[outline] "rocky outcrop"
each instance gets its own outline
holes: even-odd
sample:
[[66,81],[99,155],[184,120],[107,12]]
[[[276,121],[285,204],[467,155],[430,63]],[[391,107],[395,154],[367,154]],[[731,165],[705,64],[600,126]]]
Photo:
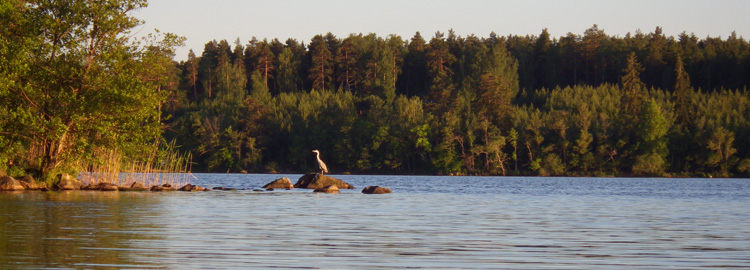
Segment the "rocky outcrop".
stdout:
[[282,177],[282,178],[277,179],[263,186],[263,188],[268,189],[284,189],[289,190],[294,188],[294,185],[292,184],[290,179],[286,177]]
[[362,193],[367,194],[385,194],[392,193],[392,191],[388,188],[377,186],[367,186],[369,187],[365,187],[362,191]]
[[315,189],[314,192],[328,193],[333,194],[337,194],[340,192],[338,187],[335,185],[329,185],[324,187]]
[[18,191],[25,190],[25,189],[18,180],[6,175],[7,176],[0,176],[0,191]]
[[47,188],[46,184],[42,182],[38,182],[30,175],[26,175],[18,180],[23,187],[28,190],[47,190]]
[[209,189],[207,188],[202,187],[190,184],[187,184],[177,190],[182,191],[209,191]]
[[67,174],[58,174],[57,176],[59,181],[56,187],[57,187],[58,190],[80,190],[83,186],[81,182],[71,176]]
[[294,188],[319,189],[328,186],[333,185],[340,189],[355,189],[355,187],[339,179],[317,173],[308,173],[299,178],[296,184],[295,182]]

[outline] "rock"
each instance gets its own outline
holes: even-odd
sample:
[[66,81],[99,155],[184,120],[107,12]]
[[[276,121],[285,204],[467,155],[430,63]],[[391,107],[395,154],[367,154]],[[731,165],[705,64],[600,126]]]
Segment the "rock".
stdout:
[[82,183],[68,174],[58,174],[57,176],[59,180],[57,187],[60,190],[80,190],[82,186]]
[[294,188],[300,188],[315,189],[322,188],[327,186],[334,185],[341,189],[355,189],[355,187],[339,179],[324,175],[321,175],[317,173],[308,173],[299,178],[297,182],[294,186]]
[[335,185],[329,185],[324,187],[315,189],[314,192],[328,193],[333,194],[337,194],[340,192],[338,187]]
[[92,183],[86,186],[82,186],[80,190],[94,190],[111,191],[115,191],[120,189],[114,184],[102,182],[97,182],[99,183]]
[[383,194],[392,193],[392,191],[388,188],[377,186],[367,186],[369,187],[365,187],[362,191],[362,193],[367,194]]
[[119,189],[117,185],[113,183],[107,183],[103,182],[98,184],[96,189],[94,190],[109,191],[118,191]]
[[150,189],[143,184],[139,182],[133,182],[129,187],[127,186],[123,186],[119,187],[119,190],[122,191],[147,191]]
[[202,187],[190,184],[187,184],[177,190],[182,191],[209,191],[209,189],[207,188]]
[[130,189],[141,190],[145,190],[149,189],[142,183],[138,182],[133,182],[133,184],[131,184]]
[[45,183],[41,183],[36,181],[31,175],[27,175],[18,180],[23,187],[28,190],[47,190],[47,187]]
[[169,184],[164,184],[161,186],[156,186],[156,185],[151,187],[150,190],[151,191],[174,191],[175,189]]
[[263,188],[268,189],[285,189],[289,190],[294,188],[294,185],[292,184],[290,179],[286,177],[282,177],[282,178],[277,179],[263,186]]
[[233,188],[219,187],[213,187],[213,190],[229,191],[235,191],[238,189]]
[[18,191],[25,190],[24,186],[17,180],[11,177],[6,175],[7,176],[0,176],[0,191]]

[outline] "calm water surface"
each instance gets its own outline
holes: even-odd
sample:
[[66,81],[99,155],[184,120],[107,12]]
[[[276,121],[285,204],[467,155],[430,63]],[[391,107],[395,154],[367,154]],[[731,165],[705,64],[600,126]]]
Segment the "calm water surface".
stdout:
[[[579,269],[750,268],[750,179],[534,178],[490,177],[371,176],[342,175],[338,177],[356,186],[357,190],[345,190],[340,194],[316,194],[308,190],[260,192],[250,190],[197,192],[40,192],[0,193],[0,269],[247,269],[251,268],[314,269]],[[209,187],[257,188],[283,175],[247,175],[199,174],[192,183]],[[366,195],[359,192],[367,185],[390,186],[394,194]],[[285,175],[294,181],[301,175]]]

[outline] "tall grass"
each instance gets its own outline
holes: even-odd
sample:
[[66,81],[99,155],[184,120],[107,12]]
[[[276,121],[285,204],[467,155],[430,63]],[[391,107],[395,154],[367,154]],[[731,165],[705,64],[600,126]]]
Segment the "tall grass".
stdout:
[[180,187],[190,183],[191,158],[191,154],[181,154],[175,150],[174,143],[170,143],[164,149],[152,152],[145,161],[125,158],[118,149],[101,149],[95,153],[98,157],[96,162],[83,163],[79,164],[85,170],[79,176],[79,180],[85,185],[104,183],[109,183],[124,187],[130,187],[135,183],[139,183],[146,187],[157,186],[168,184],[174,187]]

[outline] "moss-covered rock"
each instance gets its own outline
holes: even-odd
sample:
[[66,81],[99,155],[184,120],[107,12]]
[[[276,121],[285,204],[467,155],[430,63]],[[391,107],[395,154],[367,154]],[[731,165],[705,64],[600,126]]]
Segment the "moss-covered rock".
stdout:
[[57,177],[59,181],[58,182],[57,186],[56,186],[58,190],[79,190],[83,187],[82,183],[75,178],[68,174],[58,174]]

